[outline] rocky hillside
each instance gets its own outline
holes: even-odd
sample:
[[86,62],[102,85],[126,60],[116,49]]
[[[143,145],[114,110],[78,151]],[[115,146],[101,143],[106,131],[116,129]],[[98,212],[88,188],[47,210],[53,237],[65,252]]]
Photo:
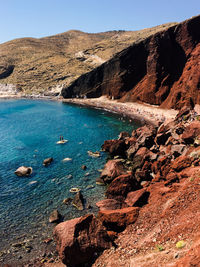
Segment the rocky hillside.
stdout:
[[89,73],[85,74],[75,81],[68,88],[63,88],[62,93],[64,98],[75,96],[97,97],[102,95],[106,95],[110,97],[120,99],[123,101],[139,101],[162,106],[162,107],[179,109],[185,105],[193,107],[196,103],[200,104],[200,30],[200,16],[197,16],[164,30],[130,46],[117,54],[110,60]]
[[[131,136],[126,132],[122,132],[117,140],[106,140],[101,148],[110,154],[110,159],[106,164],[96,184],[107,185],[105,194],[107,198],[96,203],[99,209],[97,217],[92,214],[60,223],[55,228],[54,233],[60,258],[66,266],[121,267],[147,267],[151,266],[160,267],[183,267],[200,266],[200,211],[199,207],[200,195],[200,116],[193,110],[185,109],[180,111],[175,120],[161,124],[158,128],[146,125],[133,131]],[[92,264],[83,265],[88,262]],[[94,260],[99,255],[99,259]]]
[[18,39],[1,44],[0,45],[0,84],[16,85],[16,89],[20,90],[27,94],[32,93],[36,94],[41,93],[50,94],[59,93],[62,87],[66,87],[72,83],[77,78],[84,73],[89,72],[93,69],[111,58],[116,53],[122,50],[135,42],[138,42],[157,32],[167,28],[176,23],[167,24],[139,31],[113,31],[94,34],[85,33],[80,31],[70,31],[57,35],[39,39],[29,38]]

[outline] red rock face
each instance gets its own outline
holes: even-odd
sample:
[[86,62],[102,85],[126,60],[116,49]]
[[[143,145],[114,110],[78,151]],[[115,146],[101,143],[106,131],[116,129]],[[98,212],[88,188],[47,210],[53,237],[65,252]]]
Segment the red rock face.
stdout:
[[104,95],[116,98],[120,98],[124,101],[140,101],[152,104],[162,105],[162,107],[179,109],[184,106],[192,106],[197,103],[200,104],[200,67],[199,63],[200,59],[200,33],[199,29],[200,25],[200,15],[154,35],[137,44],[131,46],[119,53],[113,58],[91,72],[82,76],[78,79],[69,87],[62,90],[63,97],[72,97],[72,95],[85,95],[88,97],[97,97]]

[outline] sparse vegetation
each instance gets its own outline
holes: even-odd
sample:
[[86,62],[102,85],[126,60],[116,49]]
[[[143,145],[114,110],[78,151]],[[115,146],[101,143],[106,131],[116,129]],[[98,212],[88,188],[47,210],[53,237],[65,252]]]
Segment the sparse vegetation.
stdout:
[[[79,31],[70,31],[57,35],[39,39],[29,38],[16,39],[2,44],[0,44],[0,71],[1,83],[8,84],[17,84],[26,93],[41,93],[48,92],[48,88],[53,88],[59,85],[68,86],[77,78],[84,73],[88,72],[112,57],[112,56],[134,43],[173,25],[177,23],[170,23],[139,31],[112,31],[101,33],[90,34]],[[13,72],[5,77],[1,77],[10,66],[13,66]]]
[[184,248],[186,244],[184,240],[180,240],[182,241],[178,241],[176,244],[176,247],[179,249],[183,248],[183,246]]
[[164,248],[162,245],[158,244],[156,246],[156,250],[161,252],[162,250],[163,252]]

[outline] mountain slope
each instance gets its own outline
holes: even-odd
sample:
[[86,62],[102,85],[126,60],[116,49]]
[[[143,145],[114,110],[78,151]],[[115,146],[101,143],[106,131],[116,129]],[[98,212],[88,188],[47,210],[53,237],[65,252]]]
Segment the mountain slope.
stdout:
[[1,44],[0,45],[0,84],[14,84],[25,93],[43,93],[47,94],[56,91],[57,86],[58,93],[63,86],[68,86],[73,81],[81,75],[90,71],[104,62],[108,60],[116,53],[127,47],[131,44],[139,41],[176,23],[172,23],[138,31],[114,31],[101,33],[91,34],[78,31],[70,31],[57,35],[39,39],[31,38],[26,38],[18,39]]
[[95,97],[106,95],[110,97],[120,99],[123,101],[141,101],[151,104],[160,105],[163,107],[179,109],[185,105],[192,106],[197,103],[200,104],[200,34],[199,30],[200,26],[200,16],[197,16],[155,34],[141,41],[135,43],[121,52],[117,54],[110,60],[89,73],[85,74],[75,81],[68,88],[63,88],[62,92],[63,98],[71,97],[76,95],[80,96]]

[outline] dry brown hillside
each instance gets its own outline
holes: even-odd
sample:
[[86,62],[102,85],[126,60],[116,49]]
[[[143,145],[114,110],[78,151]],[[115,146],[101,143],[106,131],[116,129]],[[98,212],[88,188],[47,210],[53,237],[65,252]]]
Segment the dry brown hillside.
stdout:
[[134,42],[138,42],[147,37],[157,32],[176,24],[174,23],[170,23],[138,31],[114,31],[92,34],[74,30],[53,36],[38,39],[32,38],[27,38],[17,39],[1,44],[0,45],[0,91],[3,84],[14,84],[26,94],[34,93],[51,94],[59,92],[62,86],[67,86],[78,77],[84,73],[91,71],[94,68],[111,58],[116,53],[127,47]]

